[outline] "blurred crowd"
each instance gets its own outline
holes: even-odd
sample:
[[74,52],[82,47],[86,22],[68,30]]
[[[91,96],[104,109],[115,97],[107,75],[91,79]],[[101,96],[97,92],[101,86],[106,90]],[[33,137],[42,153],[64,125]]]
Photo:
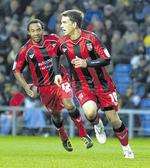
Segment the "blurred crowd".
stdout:
[[16,82],[11,71],[14,60],[21,45],[25,43],[27,36],[26,26],[28,21],[33,18],[39,18],[45,23],[46,33],[55,33],[59,34],[59,14],[63,11],[69,9],[79,9],[83,11],[85,15],[85,18],[83,24],[83,28],[95,32],[100,38],[104,44],[108,49],[112,56],[112,68],[113,70],[117,64],[129,64],[133,70],[130,72],[131,82],[125,93],[121,93],[121,106],[124,108],[140,108],[140,101],[144,98],[150,99],[150,0],[79,0],[4,0],[0,2],[0,73],[0,105],[9,105],[10,97],[17,91],[22,91]]

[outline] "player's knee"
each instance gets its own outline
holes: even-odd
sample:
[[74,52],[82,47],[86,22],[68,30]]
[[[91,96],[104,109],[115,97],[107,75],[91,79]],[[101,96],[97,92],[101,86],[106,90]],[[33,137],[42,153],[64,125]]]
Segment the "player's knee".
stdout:
[[70,111],[71,110],[75,108],[74,104],[70,102],[70,103],[65,104],[65,108]]
[[96,117],[97,111],[94,109],[89,109],[91,110],[86,110],[85,113],[86,117],[88,120],[92,120]]
[[93,120],[97,114],[97,106],[95,102],[91,101],[90,101],[86,103],[82,106],[82,107],[86,116],[88,120]]
[[120,119],[118,119],[114,120],[110,119],[111,124],[113,127],[114,128],[119,128],[120,127],[122,123]]
[[71,110],[75,108],[75,107],[74,103],[70,100],[64,100],[63,103],[66,109],[70,111]]

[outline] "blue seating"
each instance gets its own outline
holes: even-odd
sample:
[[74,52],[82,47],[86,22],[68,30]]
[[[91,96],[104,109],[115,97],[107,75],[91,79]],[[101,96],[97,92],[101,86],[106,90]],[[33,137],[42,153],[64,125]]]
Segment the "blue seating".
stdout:
[[[150,135],[150,115],[149,115],[143,114],[145,115],[141,115],[141,127],[142,125],[144,135]],[[142,109],[150,109],[150,98],[143,98],[141,101],[141,105],[140,105]]]
[[132,82],[132,80],[129,76],[125,75],[115,75],[113,78],[116,83],[122,83],[131,84]]
[[132,69],[132,66],[129,64],[118,64],[116,65],[114,70],[116,71],[114,72],[126,73],[130,73]]
[[147,115],[145,114],[140,116],[141,120],[141,125],[143,133],[143,135],[148,136],[150,135],[150,115]]
[[150,98],[143,98],[141,101],[141,108],[144,109],[150,109]]
[[127,84],[119,84],[119,82],[117,86],[117,90],[121,95],[125,95],[127,88],[128,90],[129,85]]
[[[143,85],[139,85],[139,86],[134,88],[134,93],[140,96],[141,97],[143,97],[145,93],[145,86]],[[145,101],[144,99],[143,104]]]
[[132,68],[130,64],[117,64],[114,69],[114,71],[113,78],[116,84],[118,92],[123,95],[127,92],[126,91],[132,83],[132,78],[131,80],[130,75]]

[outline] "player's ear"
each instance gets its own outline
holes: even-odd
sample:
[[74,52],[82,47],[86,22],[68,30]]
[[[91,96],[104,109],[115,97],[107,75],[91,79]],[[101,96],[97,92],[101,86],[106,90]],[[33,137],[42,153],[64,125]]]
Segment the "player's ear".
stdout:
[[73,27],[76,28],[77,27],[77,23],[75,22],[73,22]]

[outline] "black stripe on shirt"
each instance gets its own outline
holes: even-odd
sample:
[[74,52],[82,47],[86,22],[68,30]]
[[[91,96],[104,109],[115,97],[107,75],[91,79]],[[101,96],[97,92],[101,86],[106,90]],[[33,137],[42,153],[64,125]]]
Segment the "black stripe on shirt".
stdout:
[[62,48],[66,48],[65,52],[64,56],[65,55],[69,64],[69,69],[70,67],[69,71],[71,72],[69,72],[71,76],[71,80],[72,78],[75,83],[74,84],[72,83],[74,86],[75,84],[75,89],[77,90],[81,90],[82,88],[80,80],[78,77],[78,76],[75,70],[74,69],[74,68],[69,58],[69,53],[68,52],[67,45],[65,42],[62,46]]
[[[107,91],[108,89],[108,84],[106,80],[105,79],[104,74],[101,67],[94,67],[95,70],[97,74],[99,80],[102,86],[104,91]],[[90,52],[88,49],[89,56],[90,56],[92,60],[96,60],[98,57],[99,59],[99,57],[96,52],[92,49]],[[90,41],[85,42],[87,43]]]
[[[89,85],[89,88],[94,88],[94,85],[92,77],[90,73],[87,68],[81,68],[81,70],[83,74],[84,75],[88,85]],[[74,50],[75,56],[79,56],[78,57],[83,59],[81,55],[80,48],[79,44],[75,44],[77,45],[74,45]]]
[[[48,61],[46,60],[51,59],[53,58],[49,56],[48,53],[49,52],[47,52],[45,47],[41,48],[39,48],[42,54],[44,61]],[[54,75],[55,77],[53,67],[52,67],[48,69],[46,67],[47,72],[48,70],[49,76],[49,82],[52,83],[54,82]]]
[[[36,74],[38,79],[36,80],[38,80],[38,84],[40,84],[40,82],[44,80],[44,78],[40,69],[38,65],[38,62],[34,54],[34,51],[33,50],[29,50],[28,55],[28,60],[32,62],[34,65]],[[34,55],[32,59],[30,56],[30,55]],[[31,70],[32,72],[32,69]]]

